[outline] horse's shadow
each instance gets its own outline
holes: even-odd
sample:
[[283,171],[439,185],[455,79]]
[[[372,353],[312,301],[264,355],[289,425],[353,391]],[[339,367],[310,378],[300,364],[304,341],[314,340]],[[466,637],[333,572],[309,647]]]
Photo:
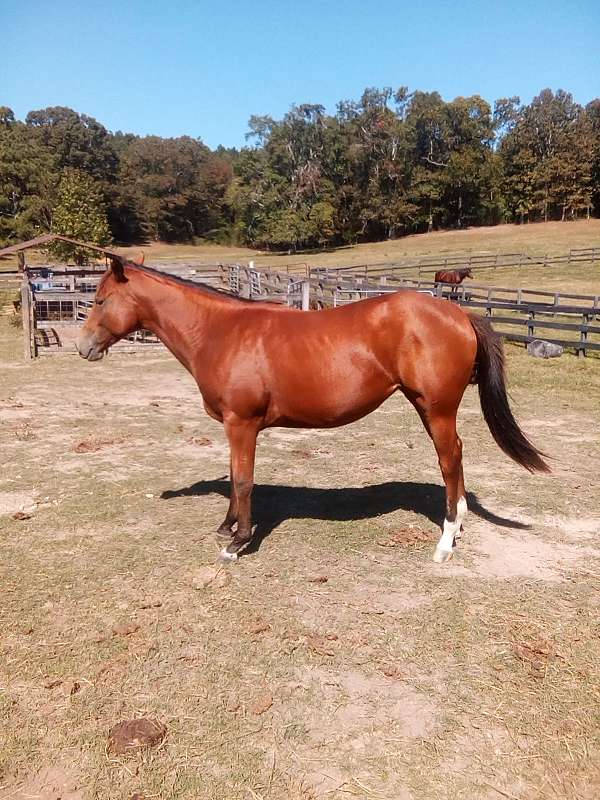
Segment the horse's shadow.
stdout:
[[[436,484],[392,481],[363,487],[335,488],[323,488],[277,485],[255,485],[253,493],[253,518],[256,526],[252,543],[246,552],[256,551],[263,540],[284,521],[294,518],[304,518],[328,521],[348,521],[366,519],[399,510],[411,511],[424,516],[437,525],[442,524],[445,505],[445,488]],[[227,478],[200,481],[189,486],[163,492],[160,499],[168,500],[179,497],[218,494],[229,498],[230,484]],[[470,513],[498,526],[516,529],[526,529],[530,526],[515,520],[502,517],[483,507],[475,494],[467,491],[467,501]]]

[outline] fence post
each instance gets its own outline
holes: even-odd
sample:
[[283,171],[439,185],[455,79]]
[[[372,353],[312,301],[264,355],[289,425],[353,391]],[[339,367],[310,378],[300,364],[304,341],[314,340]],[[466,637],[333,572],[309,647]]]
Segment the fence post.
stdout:
[[589,318],[587,314],[583,314],[583,324],[580,330],[580,346],[577,351],[578,358],[582,358],[586,356],[586,352],[587,334],[588,334],[586,326],[589,324]]
[[33,306],[29,281],[25,278],[22,283],[21,290],[21,307],[23,330],[24,358],[30,361],[34,356],[32,344],[33,342]]
[[535,338],[535,312],[530,311],[530,315],[527,324],[528,334],[531,338]]
[[302,281],[301,290],[301,308],[305,311],[309,310],[310,306],[310,281],[306,280]]

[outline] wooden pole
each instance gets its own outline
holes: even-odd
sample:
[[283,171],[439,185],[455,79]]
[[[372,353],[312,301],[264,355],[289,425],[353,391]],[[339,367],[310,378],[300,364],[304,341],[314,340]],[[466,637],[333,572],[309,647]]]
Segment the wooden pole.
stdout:
[[306,280],[302,282],[302,286],[301,295],[302,299],[301,308],[306,311],[310,309],[310,281]]
[[33,313],[31,292],[28,280],[26,279],[22,281],[21,290],[21,308],[23,328],[23,333],[24,355],[25,360],[30,360],[34,357],[32,345],[33,324]]

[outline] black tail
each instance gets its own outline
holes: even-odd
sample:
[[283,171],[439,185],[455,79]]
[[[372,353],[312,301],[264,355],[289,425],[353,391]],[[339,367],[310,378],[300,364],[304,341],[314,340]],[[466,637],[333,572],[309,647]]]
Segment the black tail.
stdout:
[[500,335],[496,333],[486,318],[473,314],[468,314],[477,338],[477,355],[476,378],[479,388],[480,400],[484,418],[496,443],[508,456],[531,472],[537,471],[549,472],[550,468],[542,458],[543,454],[529,441],[519,427],[510,409],[506,390],[504,349]]

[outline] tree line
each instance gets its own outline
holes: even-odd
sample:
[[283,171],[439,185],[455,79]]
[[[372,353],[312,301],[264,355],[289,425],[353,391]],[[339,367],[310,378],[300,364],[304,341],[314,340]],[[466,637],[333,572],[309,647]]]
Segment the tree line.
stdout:
[[317,104],[294,105],[280,121],[268,116],[251,116],[246,147],[211,150],[199,139],[187,136],[168,138],[109,132],[98,120],[68,108],[52,107],[31,112],[20,122],[9,107],[0,107],[0,241],[5,244],[53,231],[90,241],[132,243],[153,240],[184,242],[207,240],[276,249],[295,249],[384,239],[436,229],[555,219],[566,220],[600,214],[600,98],[583,107],[568,92],[545,89],[527,105],[517,97],[498,99],[492,107],[478,95],[445,102],[439,93],[367,88],[358,101],[340,101],[333,115]]

